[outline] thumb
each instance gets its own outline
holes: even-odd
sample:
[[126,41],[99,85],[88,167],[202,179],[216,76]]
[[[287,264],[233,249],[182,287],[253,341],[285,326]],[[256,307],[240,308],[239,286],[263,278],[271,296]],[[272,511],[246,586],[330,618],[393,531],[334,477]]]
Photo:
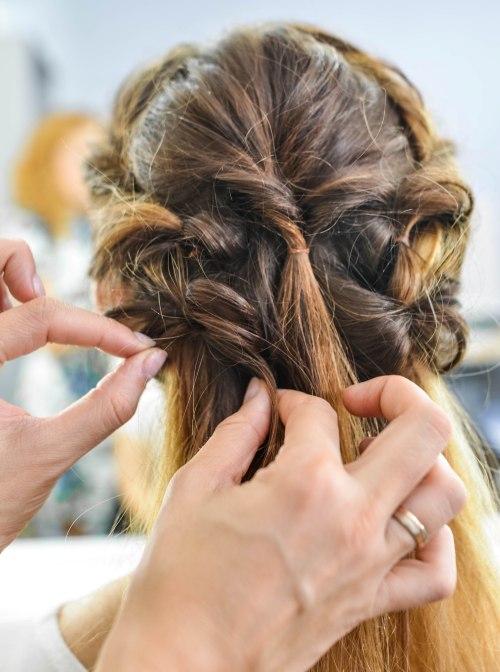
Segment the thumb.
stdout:
[[141,352],[123,361],[116,370],[104,377],[95,389],[57,415],[46,419],[41,424],[41,445],[47,453],[51,453],[57,463],[65,464],[67,468],[102,441],[132,417],[136,409],[140,397],[148,381],[158,373],[167,356],[166,352],[153,348]]
[[198,483],[196,490],[203,495],[241,483],[256,453],[265,440],[269,431],[271,415],[271,400],[264,381],[252,377],[242,405],[238,411],[220,423],[212,436],[186,467],[191,472],[190,481],[193,477]]

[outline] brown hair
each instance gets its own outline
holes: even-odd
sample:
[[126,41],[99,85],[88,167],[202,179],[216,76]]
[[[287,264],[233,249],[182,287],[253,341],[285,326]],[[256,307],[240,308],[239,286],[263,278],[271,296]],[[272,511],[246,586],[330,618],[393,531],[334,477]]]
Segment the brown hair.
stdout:
[[[210,48],[181,46],[148,69],[131,77],[118,95],[108,140],[94,156],[88,174],[96,208],[96,252],[92,271],[95,278],[120,290],[122,301],[109,313],[152,337],[169,351],[168,368],[159,376],[168,390],[168,432],[158,494],[173,471],[195,454],[220,420],[237,409],[250,376],[263,378],[273,394],[277,386],[294,388],[325,397],[338,411],[344,460],[355,459],[361,437],[379,430],[377,422],[351,417],[342,407],[338,397],[346,385],[381,374],[399,373],[413,379],[450,411],[452,403],[439,375],[459,363],[466,344],[466,327],[457,307],[459,276],[469,232],[473,197],[455,169],[452,145],[435,133],[417,89],[394,67],[372,57],[341,40],[314,28],[292,25],[274,25],[236,31]],[[493,595],[497,582],[480,527],[481,517],[494,510],[492,498],[469,445],[471,435],[456,414],[456,432],[445,453],[472,493],[466,509],[454,522],[460,582],[453,599],[404,614],[387,615],[360,626],[338,643],[313,669],[381,672],[405,670],[492,672],[497,663],[500,608]],[[280,444],[281,432],[275,412],[270,437],[253,468],[272,459]]]

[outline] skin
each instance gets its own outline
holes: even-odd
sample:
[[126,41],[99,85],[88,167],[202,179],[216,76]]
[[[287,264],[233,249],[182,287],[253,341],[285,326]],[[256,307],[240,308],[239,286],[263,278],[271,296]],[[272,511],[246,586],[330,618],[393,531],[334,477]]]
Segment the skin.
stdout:
[[[155,529],[97,665],[97,670],[180,670],[305,671],[338,640],[360,622],[384,612],[405,609],[450,596],[455,589],[456,577],[453,537],[446,523],[458,513],[465,501],[464,486],[441,455],[452,431],[447,417],[416,385],[401,377],[391,375],[346,389],[343,400],[350,413],[387,418],[389,426],[366,446],[359,460],[346,466],[341,462],[336,414],[326,401],[293,391],[280,391],[279,408],[286,433],[284,444],[276,460],[243,485],[241,479],[268,430],[270,401],[261,382],[255,381],[241,410],[223,422],[197,456],[178,472],[170,484]],[[408,559],[415,541],[391,515],[402,502],[425,523],[432,540]]]
[[[106,639],[96,669],[101,672],[119,670],[207,670],[297,671],[308,669],[335,642],[362,621],[384,612],[409,608],[452,595],[456,581],[453,537],[446,523],[458,513],[465,501],[464,486],[441,455],[452,431],[447,417],[417,386],[402,377],[381,377],[345,390],[344,405],[354,415],[385,417],[390,423],[378,437],[365,443],[362,457],[347,466],[341,463],[336,413],[326,401],[290,390],[279,392],[279,409],[286,439],[275,461],[246,483],[240,482],[269,429],[270,400],[261,381],[252,381],[241,409],[221,423],[205,446],[170,482],[155,529],[116,618],[125,584],[110,585],[78,615],[78,604],[66,608],[64,633],[76,654],[91,668],[100,644]],[[92,392],[55,417],[41,419],[0,401],[0,540],[5,547],[42,504],[60,474],[132,415],[147,380],[159,370],[166,355],[112,320],[41,297],[42,290],[29,249],[19,242],[0,241],[0,266],[5,297],[7,287],[23,305],[5,310],[0,316],[0,362],[16,358],[50,342],[96,347],[127,359]],[[391,515],[402,502],[419,517],[432,537],[427,546],[408,558],[415,541]],[[95,613],[102,617],[86,630],[74,626]],[[99,645],[89,652],[83,640],[85,632],[96,638]]]
[[[49,343],[97,347],[110,354],[126,359],[113,373],[105,377],[94,390],[59,414],[46,418],[32,417],[24,410],[0,400],[0,543],[0,551],[12,541],[43,504],[58,478],[80,458],[132,416],[147,381],[154,376],[165,361],[166,353],[152,347],[152,341],[107,318],[73,307],[43,296],[43,287],[36,273],[34,261],[28,246],[20,241],[0,241],[0,270],[4,273],[0,281],[4,310],[0,316],[0,364],[27,354]],[[22,305],[12,308],[7,293],[7,287]]]

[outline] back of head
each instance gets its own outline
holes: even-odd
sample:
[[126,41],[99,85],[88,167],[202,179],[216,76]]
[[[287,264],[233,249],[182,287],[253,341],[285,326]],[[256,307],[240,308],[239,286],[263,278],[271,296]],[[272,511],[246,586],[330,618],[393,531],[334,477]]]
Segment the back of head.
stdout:
[[[119,94],[108,139],[92,158],[88,177],[96,207],[96,253],[92,272],[101,285],[112,288],[109,313],[152,337],[169,351],[169,367],[161,379],[170,384],[168,449],[175,470],[202,446],[218,422],[238,407],[250,376],[263,378],[271,389],[288,386],[325,397],[338,409],[344,459],[354,459],[360,437],[378,430],[377,422],[352,418],[339,405],[339,394],[347,384],[382,374],[397,373],[410,377],[431,391],[440,389],[439,374],[452,368],[464,354],[466,332],[456,298],[472,206],[471,193],[456,172],[451,144],[436,135],[416,88],[397,70],[329,34],[304,26],[275,25],[237,31],[211,47],[180,46],[160,62],[130,78]],[[484,666],[478,666],[473,639],[452,653],[449,644],[467,617],[452,606],[446,611],[449,625],[444,639],[432,632],[428,644],[415,644],[435,614],[425,609],[409,627],[406,616],[387,616],[350,634],[318,665],[317,670],[403,670],[408,654],[412,670],[491,670],[485,649]],[[279,446],[280,428],[275,414],[269,442],[259,461],[270,461]],[[474,522],[464,519],[464,540]]]

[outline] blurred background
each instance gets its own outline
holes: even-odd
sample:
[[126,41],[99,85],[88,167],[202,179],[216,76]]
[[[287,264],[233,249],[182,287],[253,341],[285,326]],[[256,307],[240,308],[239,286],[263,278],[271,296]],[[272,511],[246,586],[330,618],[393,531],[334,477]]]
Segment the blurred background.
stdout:
[[[395,0],[338,2],[330,0],[289,1],[267,0],[176,3],[159,0],[72,0],[0,0],[0,235],[26,238],[31,243],[49,293],[87,308],[91,305],[86,269],[90,253],[90,238],[81,197],[78,168],[85,143],[96,137],[109,112],[115,90],[131,70],[160,55],[179,42],[212,40],[235,25],[266,20],[291,20],[317,24],[398,65],[421,90],[442,131],[456,141],[460,163],[475,192],[477,201],[473,240],[464,277],[463,304],[473,331],[468,359],[449,381],[473,416],[487,442],[500,452],[500,170],[498,155],[500,144],[500,88],[498,84],[500,5],[492,0],[483,0],[457,9],[456,2],[424,0],[412,5]],[[124,528],[119,519],[124,497],[132,502],[135,492],[124,492],[127,469],[134,474],[130,445],[137,440],[146,442],[152,401],[148,399],[136,419],[122,432],[121,447],[106,442],[61,479],[50,501],[26,531],[26,536],[104,535]],[[0,378],[0,395],[41,415],[56,411],[92,387],[110,365],[99,353],[86,353],[50,348],[29,358],[6,366]],[[56,174],[48,183],[48,156],[53,154]],[[51,192],[55,187],[61,208],[54,212]],[[43,182],[34,192],[29,185],[34,175]],[[117,468],[113,450],[120,455],[121,467]]]

